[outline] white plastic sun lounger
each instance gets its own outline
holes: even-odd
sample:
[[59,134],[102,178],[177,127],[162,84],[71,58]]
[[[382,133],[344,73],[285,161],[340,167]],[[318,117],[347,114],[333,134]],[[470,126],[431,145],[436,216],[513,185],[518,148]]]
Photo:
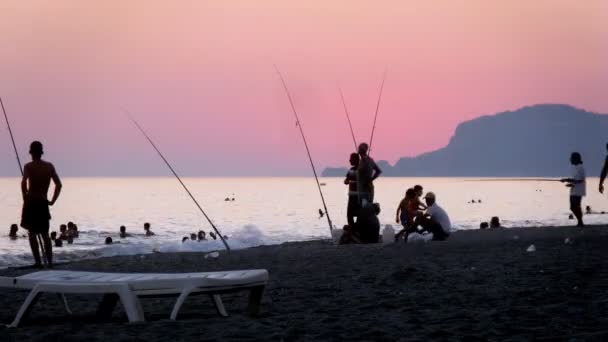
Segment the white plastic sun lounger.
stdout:
[[166,273],[162,274],[148,273],[114,273],[67,271],[40,271],[17,277],[0,277],[0,287],[18,289],[31,290],[10,327],[17,327],[22,319],[26,316],[39,297],[43,293],[55,293],[59,294],[67,311],[71,314],[64,294],[105,294],[96,312],[99,318],[107,319],[119,300],[120,300],[130,322],[140,322],[146,320],[138,297],[178,296],[169,319],[175,320],[182,305],[190,294],[209,294],[212,298],[219,315],[228,316],[221,299],[220,294],[246,290],[250,290],[248,312],[255,316],[258,312],[261,299],[268,277],[268,272],[263,269],[228,271],[194,273]]

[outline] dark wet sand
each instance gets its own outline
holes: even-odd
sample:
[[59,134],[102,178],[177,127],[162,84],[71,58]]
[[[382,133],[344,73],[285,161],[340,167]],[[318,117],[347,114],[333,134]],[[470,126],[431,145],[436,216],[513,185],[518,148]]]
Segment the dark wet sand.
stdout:
[[[595,227],[582,229],[570,227],[515,229],[456,232],[448,241],[391,245],[365,245],[337,246],[321,241],[294,243],[243,250],[211,260],[198,253],[164,254],[105,258],[64,265],[58,268],[76,270],[142,272],[182,272],[253,268],[269,269],[270,277],[259,318],[245,316],[246,295],[225,295],[225,304],[231,314],[229,318],[217,317],[207,296],[190,297],[177,322],[167,320],[173,299],[143,299],[147,323],[129,324],[120,306],[109,323],[96,323],[94,317],[98,296],[68,296],[76,316],[68,317],[53,294],[43,297],[26,323],[18,329],[0,328],[0,341],[111,341],[314,340],[465,340],[471,341],[496,340],[608,340],[608,227]],[[11,290],[0,293],[0,321],[9,324],[27,293]],[[3,270],[2,275],[20,274],[25,271]],[[535,245],[536,253],[525,252],[531,243]],[[572,244],[564,244],[565,237],[572,239]]]

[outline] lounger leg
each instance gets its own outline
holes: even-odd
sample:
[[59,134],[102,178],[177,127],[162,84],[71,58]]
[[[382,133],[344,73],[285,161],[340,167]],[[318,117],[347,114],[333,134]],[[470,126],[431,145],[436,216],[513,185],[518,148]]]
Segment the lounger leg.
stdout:
[[72,312],[69,306],[67,299],[63,293],[59,293],[57,294],[58,296],[60,301],[63,305],[66,311],[69,315],[72,315]]
[[220,295],[216,294],[210,296],[212,299],[214,303],[216,309],[219,315],[220,315],[223,317],[227,317],[229,316],[223,304],[223,302]]
[[177,299],[173,309],[171,313],[170,318],[172,320],[176,320],[177,315],[186,298],[187,298],[194,288],[192,287],[186,287],[188,288],[184,288]]
[[119,295],[114,293],[109,293],[104,295],[97,309],[96,316],[99,320],[105,321],[109,320],[117,304],[119,299]]
[[249,315],[254,316],[258,315],[261,301],[265,286],[261,286],[253,287],[250,292],[249,296],[248,311]]
[[28,315],[31,309],[35,304],[38,300],[41,294],[40,290],[38,285],[31,290],[18,312],[14,320],[8,327],[18,327],[20,321]]
[[119,290],[119,296],[124,309],[130,322],[140,322],[144,321],[143,311],[139,302],[138,298],[128,288]]

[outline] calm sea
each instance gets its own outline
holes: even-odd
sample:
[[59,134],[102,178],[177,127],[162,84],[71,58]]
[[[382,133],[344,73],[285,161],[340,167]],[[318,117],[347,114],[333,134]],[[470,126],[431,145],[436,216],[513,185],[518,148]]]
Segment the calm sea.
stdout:
[[[210,232],[210,227],[189,197],[174,178],[65,178],[63,194],[52,210],[51,230],[58,231],[60,224],[72,221],[78,225],[82,235],[73,244],[54,249],[59,261],[114,255],[182,251],[201,251],[222,249],[219,241],[181,243],[182,237],[204,230]],[[228,241],[233,248],[244,248],[264,244],[270,244],[330,237],[326,219],[319,217],[318,211],[322,206],[314,178],[305,178],[184,178],[185,183],[223,234],[229,237]],[[477,229],[481,221],[488,221],[493,216],[499,216],[505,227],[560,225],[573,224],[568,218],[568,191],[560,182],[475,182],[459,178],[380,178],[376,184],[376,201],[381,204],[382,212],[380,216],[382,224],[395,224],[395,210],[406,189],[420,183],[425,190],[436,192],[438,204],[446,209],[456,229]],[[0,178],[0,227],[5,230],[0,237],[0,267],[32,263],[27,239],[12,241],[7,238],[10,224],[19,222],[21,207],[20,180],[16,178]],[[320,179],[326,185],[322,187],[334,225],[340,227],[345,224],[347,189],[341,178]],[[583,206],[590,205],[594,211],[608,211],[608,201],[597,190],[598,179],[587,178],[588,196],[583,199]],[[590,215],[585,217],[587,223],[608,223],[608,215]],[[143,236],[143,222],[150,222],[156,236],[148,239]],[[118,233],[120,225],[125,225],[132,238],[120,239]],[[121,243],[108,246],[103,241],[108,236]],[[482,203],[469,204],[473,199]],[[227,197],[235,201],[224,201]]]

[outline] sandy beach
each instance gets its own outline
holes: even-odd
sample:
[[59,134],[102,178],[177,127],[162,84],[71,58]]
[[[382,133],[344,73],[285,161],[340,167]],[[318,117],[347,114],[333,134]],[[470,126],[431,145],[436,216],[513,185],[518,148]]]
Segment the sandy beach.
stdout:
[[[111,322],[97,323],[94,316],[98,296],[68,296],[75,316],[67,316],[53,294],[44,296],[23,326],[16,329],[1,328],[2,341],[114,341],[313,340],[463,340],[474,341],[497,340],[606,340],[608,336],[608,229],[602,225],[581,229],[572,227],[516,228],[480,231],[456,231],[447,242],[420,242],[405,244],[336,246],[327,241],[298,242],[235,251],[229,255],[223,252],[218,259],[205,259],[203,253],[160,254],[104,258],[61,265],[57,269],[123,272],[183,272],[257,268],[267,268],[271,274],[258,318],[245,315],[246,294],[225,295],[225,304],[231,316],[227,318],[217,316],[208,296],[192,297],[183,308],[177,322],[168,320],[172,298],[143,299],[146,323],[129,324],[121,307],[117,308]],[[26,292],[4,291],[0,295],[0,321],[9,324],[25,297]],[[0,272],[4,275],[16,275],[32,271],[9,269]],[[532,243],[537,251],[526,252]]]

